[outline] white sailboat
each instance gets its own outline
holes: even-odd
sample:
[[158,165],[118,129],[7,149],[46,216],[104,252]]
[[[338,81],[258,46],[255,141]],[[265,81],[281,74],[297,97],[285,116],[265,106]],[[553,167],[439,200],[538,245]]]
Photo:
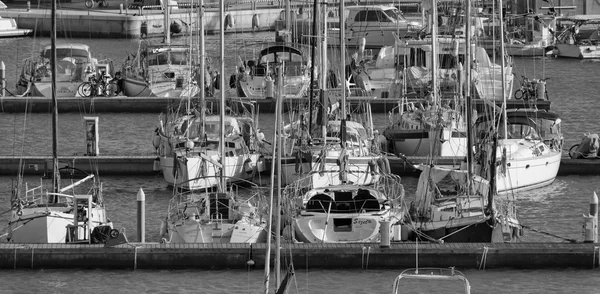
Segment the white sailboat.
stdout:
[[[208,191],[207,187],[204,192],[199,192],[178,190],[175,185],[175,195],[171,200],[168,208],[167,215],[160,232],[164,242],[183,243],[253,243],[266,241],[267,236],[266,221],[251,201],[254,196],[245,201],[240,201],[235,190],[227,188],[226,177],[228,166],[215,160],[212,164],[219,168],[218,176],[214,177],[217,182],[217,192]],[[225,103],[225,93],[221,91],[219,140],[217,145],[219,149],[221,159],[226,158]],[[224,6],[222,0],[220,9],[221,15],[221,72],[224,72]],[[220,77],[221,89],[224,85],[224,76]]]
[[11,215],[8,227],[7,240],[12,243],[104,243],[113,232],[112,225],[107,216],[102,194],[102,184],[97,182],[94,175],[89,175],[80,180],[61,188],[60,173],[58,165],[58,146],[57,131],[58,125],[57,94],[57,69],[58,65],[56,39],[56,0],[52,3],[51,20],[51,44],[48,53],[51,76],[52,119],[52,155],[53,159],[52,186],[51,191],[44,187],[42,182],[37,187],[30,187],[26,184],[22,187],[20,178],[12,192],[11,207]]
[[[513,198],[509,196],[501,197],[496,193],[496,173],[497,129],[490,129],[488,140],[480,142],[481,163],[492,167],[489,172],[482,177],[473,172],[474,157],[472,148],[467,148],[466,170],[459,170],[440,167],[434,165],[422,167],[422,171],[418,182],[416,199],[411,205],[410,212],[410,221],[406,223],[414,233],[412,238],[418,240],[422,239],[439,242],[498,242],[513,241],[517,239],[521,231]],[[472,92],[467,90],[466,101],[466,121],[472,121]],[[472,125],[467,123],[467,146],[473,146]],[[467,89],[471,89],[470,85],[470,65],[467,61],[466,67],[467,77]],[[466,13],[468,21],[470,15],[471,5],[470,1],[466,1]],[[437,9],[432,9],[432,19],[437,20]],[[467,43],[471,42],[469,27],[467,27]],[[471,56],[471,46],[467,46],[467,57]],[[436,0],[432,0],[432,7],[437,7]],[[437,92],[437,83],[433,87]]]

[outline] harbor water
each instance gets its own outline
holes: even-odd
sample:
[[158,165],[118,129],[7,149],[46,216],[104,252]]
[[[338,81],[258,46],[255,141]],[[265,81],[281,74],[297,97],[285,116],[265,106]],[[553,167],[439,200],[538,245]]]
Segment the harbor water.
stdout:
[[[0,271],[0,293],[29,293],[42,291],[55,293],[108,292],[136,292],[255,293],[262,292],[263,272],[257,269],[246,271],[221,269],[210,271],[177,270],[171,271],[140,270],[136,271],[81,270],[40,270]],[[552,103],[551,110],[561,115],[566,149],[579,142],[584,132],[600,133],[598,77],[600,73],[600,62],[547,58],[514,58],[516,78],[523,75],[533,78],[549,78],[547,86]],[[532,229],[526,230],[522,242],[566,242],[571,239],[582,241],[583,214],[588,212],[589,200],[594,191],[600,192],[600,176],[560,176],[550,186],[517,195],[520,221]],[[59,115],[59,155],[85,154],[83,116],[98,116],[100,127],[100,153],[106,155],[153,155],[152,136],[158,121],[158,113],[68,113]],[[551,270],[473,270],[463,271],[471,283],[473,293],[564,293],[574,291],[578,293],[599,293],[600,277],[590,261],[590,270],[559,269]],[[101,176],[103,183],[105,200],[109,216],[117,228],[124,228],[130,241],[137,239],[136,224],[136,192],[142,187],[146,195],[146,241],[158,242],[160,223],[166,213],[168,202],[174,192],[164,182],[161,175],[149,176]],[[394,278],[404,269],[390,270],[318,270],[309,268],[296,268],[296,276],[291,293],[390,293]],[[26,114],[0,113],[0,155],[51,155],[51,114]],[[49,44],[49,39],[0,39],[0,60],[6,64],[8,90],[13,91],[23,59],[39,53],[40,46]],[[123,59],[137,49],[138,40],[126,39],[113,40],[69,39],[69,42],[89,44],[97,58],[110,57],[119,68]],[[230,75],[239,55],[249,53],[238,49],[255,40],[273,40],[273,33],[228,34],[226,65]],[[12,176],[1,176],[0,181],[0,227],[2,234],[7,223]],[[439,285],[437,292],[425,291],[424,285],[407,283],[407,293],[457,293],[459,287],[447,288],[447,284]],[[261,114],[259,123],[269,141],[273,136],[274,114]],[[207,36],[208,54],[217,67],[218,36]],[[406,177],[402,179],[407,192],[407,201],[411,200],[416,189],[416,178]],[[379,114],[374,116],[376,128],[382,130],[388,121],[387,115]],[[35,183],[40,180],[36,177],[26,177],[26,182]],[[243,59],[253,58],[246,54]]]

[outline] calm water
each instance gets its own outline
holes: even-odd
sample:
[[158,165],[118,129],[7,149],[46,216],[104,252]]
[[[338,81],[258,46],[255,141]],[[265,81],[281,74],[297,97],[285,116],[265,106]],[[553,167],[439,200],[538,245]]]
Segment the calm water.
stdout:
[[[98,292],[102,291],[123,292],[261,293],[262,271],[160,271],[52,270],[0,271],[0,293],[25,293],[38,292],[42,289],[55,293]],[[600,75],[600,63],[592,61],[550,59],[517,59],[515,61],[515,75],[549,77],[548,87],[553,110],[562,116],[566,148],[578,143],[583,132],[600,132],[600,121],[597,104],[600,99],[596,78]],[[565,238],[582,240],[582,214],[587,212],[589,199],[594,191],[600,191],[600,176],[563,176],[547,187],[519,195],[519,212],[522,223],[533,228]],[[580,293],[599,293],[600,275],[594,270],[512,270],[464,271],[473,286],[473,293],[564,293],[571,290]],[[136,192],[141,186],[147,194],[147,241],[157,241],[160,223],[172,193],[159,176],[125,177],[103,176],[105,198],[110,216],[116,227],[125,228],[129,239],[136,239],[135,224]],[[310,269],[298,269],[293,293],[389,293],[395,276],[402,270],[339,270],[323,271]],[[152,131],[157,124],[158,114],[100,113],[100,153],[105,154],[137,155],[152,153]],[[14,114],[0,113],[0,155],[51,155],[50,114]],[[9,90],[13,90],[21,59],[37,54],[41,45],[49,44],[48,39],[0,39],[0,60],[5,62],[7,69],[7,83]],[[59,115],[59,155],[84,154],[82,113],[69,113]],[[70,41],[89,44],[98,58],[110,57],[118,67],[125,56],[136,51],[137,40],[109,40],[75,39]],[[272,39],[272,33],[227,35],[227,67],[232,68],[236,61],[236,55],[248,53],[237,49],[254,40]],[[9,209],[10,186],[13,176],[0,177],[0,213]],[[407,284],[408,293],[456,293],[455,289],[439,285],[436,292],[425,291],[422,285]],[[522,241],[539,241],[562,242],[562,239],[528,231]],[[272,137],[274,115],[264,114],[259,119],[267,137]],[[208,36],[209,55],[215,56],[218,49],[218,36]],[[415,191],[417,179],[408,177],[403,179],[408,195]],[[387,119],[386,114],[375,115],[376,127],[383,128]],[[7,224],[7,215],[1,214],[0,224]],[[86,288],[80,288],[82,281],[86,281]],[[28,177],[30,183],[38,178]]]

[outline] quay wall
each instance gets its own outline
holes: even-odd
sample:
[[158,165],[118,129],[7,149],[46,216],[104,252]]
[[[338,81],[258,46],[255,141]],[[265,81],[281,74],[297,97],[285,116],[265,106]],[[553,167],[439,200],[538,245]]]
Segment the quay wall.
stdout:
[[[405,242],[407,243],[392,243],[389,248],[380,248],[378,243],[358,244],[283,244],[282,249],[286,252],[291,252],[292,259],[295,268],[325,269],[362,269],[375,268],[398,269],[415,267],[416,246],[418,246],[418,267],[452,267],[471,269],[514,268],[525,269],[566,268],[592,269],[598,267],[596,252],[599,244],[587,243],[452,243],[442,244]],[[248,261],[253,260],[255,269],[264,269],[266,254],[266,244],[180,244],[133,243],[109,247],[98,245],[44,244],[0,244],[0,269],[83,268],[134,269],[242,269],[248,267]],[[271,260],[275,257],[275,249],[273,246]]]

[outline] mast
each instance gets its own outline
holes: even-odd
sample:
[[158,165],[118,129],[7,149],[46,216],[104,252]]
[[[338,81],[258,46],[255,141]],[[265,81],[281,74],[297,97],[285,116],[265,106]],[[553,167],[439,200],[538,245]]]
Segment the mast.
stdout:
[[[57,139],[58,117],[58,112],[56,92],[56,76],[57,72],[56,65],[57,58],[56,51],[56,0],[52,0],[51,9],[51,81],[52,113],[52,145],[53,167],[53,192],[58,193],[60,189],[60,177],[58,167],[58,146]],[[52,196],[52,199],[48,200],[52,203],[57,201],[56,196]]]
[[438,46],[437,42],[438,26],[437,16],[438,18],[437,4],[437,0],[432,0],[431,26],[432,44],[432,96],[433,102],[432,100],[432,104],[436,106],[439,100],[438,94],[439,96],[438,89],[438,78],[437,74],[438,68]]
[[503,1],[499,0],[500,11],[499,15],[500,23],[500,38],[501,72],[502,91],[503,103],[502,112],[504,132],[502,133],[504,139],[507,139],[507,130],[506,109],[507,98],[506,91],[506,84],[505,65],[506,67],[505,60],[505,54],[504,31],[504,22],[502,13],[503,9]]
[[311,44],[310,43],[311,49],[311,80],[309,92],[309,118],[308,131],[311,132],[312,128],[313,111],[310,111],[313,105],[313,99],[314,91],[313,82],[315,77],[314,76],[315,61],[317,37],[318,35],[317,30],[318,32],[318,19],[319,21],[318,12],[318,0],[314,0],[313,7],[313,18]]
[[[272,231],[273,219],[273,213],[275,182],[275,178],[276,162],[280,163],[281,159],[278,155],[271,163],[271,175],[270,173],[271,182],[269,204],[269,210],[268,227],[270,231]],[[265,257],[264,280],[264,293],[267,294],[269,293],[270,270],[270,262],[272,239],[270,236],[267,240],[266,252]],[[279,116],[281,105],[281,99],[276,100],[276,110],[275,125],[278,126],[280,125]],[[277,150],[279,149],[279,139],[273,141],[272,154],[278,154]],[[280,128],[276,127],[274,133],[275,137],[279,137],[277,135]],[[280,190],[279,184],[277,184],[278,190]],[[278,252],[280,247],[277,247]]]
[[219,82],[220,84],[220,129],[221,127],[220,136],[220,145],[221,168],[221,172],[220,185],[222,190],[225,191],[225,172],[226,166],[225,159],[225,122],[224,118],[225,114],[225,87],[224,74],[225,66],[224,59],[225,55],[224,51],[225,45],[224,33],[225,29],[224,20],[225,20],[224,5],[224,0],[220,0],[220,5],[219,9],[220,17],[220,78]]
[[199,102],[200,102],[200,133],[200,139],[203,140],[205,136],[205,131],[204,127],[205,115],[206,111],[205,109],[206,105],[205,96],[205,44],[204,32],[205,30],[204,23],[204,13],[203,0],[199,0],[199,11],[198,15],[199,31],[199,50],[200,54],[199,59],[199,65],[200,69],[198,86],[200,90]]
[[[277,252],[276,250],[275,272],[277,285],[280,285],[281,281],[281,254],[280,250],[281,244],[281,189],[281,183],[282,177],[281,173],[282,167],[281,163],[282,153],[282,107],[278,106],[277,121],[276,129],[277,127],[277,167],[279,172],[277,174],[277,190],[276,217],[276,244]],[[283,87],[283,72],[285,65],[283,62],[279,64],[278,72],[278,104],[282,103],[284,94]]]
[[[473,153],[472,145],[473,147],[472,128],[472,112],[471,89],[471,61],[472,56],[471,35],[472,35],[471,28],[471,0],[466,0],[466,8],[465,15],[466,13],[465,29],[466,34],[465,47],[466,51],[465,64],[465,70],[466,78],[465,82],[466,92],[466,108],[467,130],[467,178],[470,179],[473,169],[472,167]],[[470,180],[468,179],[467,184],[470,192]]]
[[[340,0],[339,11],[340,42],[340,54],[341,58],[340,63],[340,69],[342,85],[341,86],[341,110],[340,135],[341,155],[345,157],[346,151],[346,118],[347,114],[346,103],[346,74],[345,70],[346,60],[345,48],[346,50],[345,37],[345,26],[344,11],[345,9],[344,0]],[[345,163],[340,166],[340,178],[342,182],[346,182],[346,177],[345,170],[341,170],[343,166],[345,169]],[[344,160],[345,158],[340,157],[340,160]],[[321,159],[325,161],[325,158]]]

